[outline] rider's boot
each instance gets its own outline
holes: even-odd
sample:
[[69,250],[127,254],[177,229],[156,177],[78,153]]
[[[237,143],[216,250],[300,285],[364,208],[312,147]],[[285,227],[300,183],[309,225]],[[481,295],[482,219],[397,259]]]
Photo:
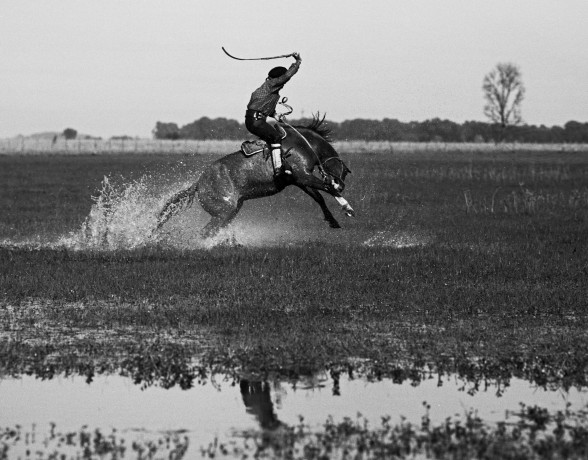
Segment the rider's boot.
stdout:
[[279,177],[283,175],[290,175],[293,173],[288,166],[283,163],[282,159],[282,155],[281,144],[271,144],[271,152],[272,160],[274,171],[274,177]]

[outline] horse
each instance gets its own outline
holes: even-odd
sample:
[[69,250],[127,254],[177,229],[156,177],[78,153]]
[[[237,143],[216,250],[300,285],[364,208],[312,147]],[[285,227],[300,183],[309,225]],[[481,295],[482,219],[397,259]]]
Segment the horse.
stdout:
[[[323,124],[325,117],[320,118],[318,113],[307,126],[292,126],[283,119],[276,123],[278,130],[282,129],[284,157],[291,170],[292,175],[284,175],[279,178],[274,177],[272,161],[268,149],[247,157],[242,150],[226,155],[210,164],[205,168],[196,182],[187,188],[176,193],[167,201],[158,216],[156,231],[160,229],[170,218],[191,205],[196,197],[205,211],[211,215],[211,219],[200,232],[203,238],[212,238],[223,228],[229,225],[236,216],[245,201],[273,195],[279,193],[287,186],[294,185],[310,196],[320,207],[326,220],[331,228],[340,228],[340,225],[328,208],[320,192],[324,192],[333,196],[342,207],[346,215],[355,216],[354,210],[341,195],[345,187],[344,181],[347,174],[351,172],[333,147],[329,128]],[[322,179],[313,174],[315,168],[319,171]]]

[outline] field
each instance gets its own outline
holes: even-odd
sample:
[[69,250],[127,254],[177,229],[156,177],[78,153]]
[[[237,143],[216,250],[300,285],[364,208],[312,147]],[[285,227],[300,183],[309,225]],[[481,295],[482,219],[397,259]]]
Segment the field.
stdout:
[[[354,220],[336,212],[343,229],[329,229],[316,205],[298,190],[288,190],[277,196],[246,203],[231,229],[212,244],[198,240],[198,229],[207,219],[197,204],[170,222],[155,239],[148,238],[158,208],[167,197],[197,176],[199,169],[217,155],[180,153],[0,155],[0,377],[26,374],[46,378],[61,375],[119,374],[131,377],[136,384],[190,387],[214,374],[231,379],[302,379],[325,370],[335,379],[344,373],[369,380],[420,381],[425,378],[456,376],[474,388],[485,385],[507,386],[511,378],[521,378],[542,387],[586,389],[588,373],[588,156],[582,151],[472,150],[429,149],[374,152],[367,149],[342,155],[351,170],[345,195],[358,214]],[[585,418],[574,436],[588,438]],[[578,442],[569,455],[581,458],[585,452]],[[344,428],[364,436],[360,426]]]

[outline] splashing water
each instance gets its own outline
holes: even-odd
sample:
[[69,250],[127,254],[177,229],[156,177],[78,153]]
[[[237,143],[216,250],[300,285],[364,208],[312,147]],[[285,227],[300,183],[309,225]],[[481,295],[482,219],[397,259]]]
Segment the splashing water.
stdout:
[[363,243],[364,246],[373,247],[386,247],[403,248],[429,245],[432,241],[432,237],[423,232],[396,232],[388,230],[383,230],[377,232]]
[[292,215],[284,210],[284,205],[275,206],[277,202],[251,203],[230,226],[221,230],[214,238],[202,239],[200,231],[211,217],[199,206],[197,198],[189,209],[182,210],[165,224],[163,228],[155,232],[158,215],[167,201],[173,194],[190,186],[193,182],[187,179],[169,181],[162,185],[162,178],[145,175],[134,181],[115,184],[110,178],[105,176],[89,213],[80,228],[51,242],[39,235],[23,241],[0,241],[0,246],[38,248],[63,248],[73,250],[95,250],[104,251],[129,250],[156,245],[180,249],[210,249],[217,246],[246,246],[250,247],[289,246],[321,241],[372,247],[387,247],[400,248],[429,245],[434,238],[423,231],[382,230],[367,233],[362,229],[332,231],[313,213]]
[[246,218],[240,219],[218,233],[215,237],[203,239],[199,232],[211,217],[198,205],[197,199],[189,209],[184,209],[170,219],[161,230],[154,233],[157,223],[158,214],[168,200],[173,194],[190,186],[192,182],[188,181],[176,183],[164,187],[156,186],[151,176],[142,176],[139,180],[116,187],[107,176],[103,179],[102,186],[87,217],[79,230],[61,238],[56,245],[76,250],[88,249],[101,250],[134,249],[149,245],[159,244],[180,249],[208,249],[218,246],[255,246],[273,244],[282,244],[293,235],[284,229],[286,222],[280,225],[256,222],[252,222]]
[[139,180],[120,186],[113,185],[108,177],[103,178],[102,187],[97,196],[92,198],[94,202],[88,216],[85,220],[80,229],[61,238],[56,244],[72,249],[99,249],[104,250],[131,249],[158,242],[153,233],[157,223],[157,215],[171,194],[176,190],[187,187],[190,183],[176,184],[172,187],[154,187],[150,176],[142,176]]

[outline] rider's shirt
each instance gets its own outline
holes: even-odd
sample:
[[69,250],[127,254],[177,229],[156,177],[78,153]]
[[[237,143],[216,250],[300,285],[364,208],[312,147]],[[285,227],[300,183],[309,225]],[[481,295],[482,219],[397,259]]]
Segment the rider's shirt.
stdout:
[[258,88],[252,93],[251,98],[247,106],[248,109],[258,111],[268,116],[273,116],[277,104],[279,100],[279,92],[295,73],[298,71],[301,61],[297,59],[289,68],[284,75],[276,78],[269,78]]

